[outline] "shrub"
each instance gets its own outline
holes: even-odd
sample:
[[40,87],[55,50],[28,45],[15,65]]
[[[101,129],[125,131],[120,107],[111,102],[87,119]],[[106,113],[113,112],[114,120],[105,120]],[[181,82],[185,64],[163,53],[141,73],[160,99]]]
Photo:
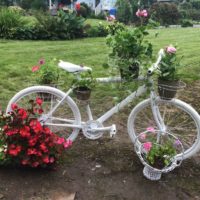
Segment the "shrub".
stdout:
[[79,5],[81,5],[80,11],[78,12],[82,12],[79,14],[83,17],[85,17],[85,18],[90,16],[92,12],[91,8],[85,3],[83,2]]
[[31,7],[32,9],[41,10],[47,10],[47,8],[48,8],[46,3],[45,2],[45,1],[38,0],[34,0],[33,2],[32,0]]
[[85,30],[86,32],[86,36],[91,37],[103,37],[108,35],[108,31],[106,27],[107,26],[105,26],[101,23],[100,23],[96,26],[88,26],[88,24]]
[[200,10],[200,1],[198,0],[193,0],[195,1],[191,1],[191,4],[194,9]]
[[193,25],[193,23],[189,20],[186,19],[181,21],[181,26],[184,27],[192,27]]
[[1,8],[0,11],[0,37],[3,38],[8,38],[12,37],[13,32],[13,28],[14,29],[18,27],[23,27],[24,23],[19,12],[16,12],[10,9],[6,8]]
[[129,1],[119,0],[117,2],[117,19],[121,22],[125,23],[126,24],[132,21],[132,17],[133,13],[132,14],[132,9],[131,5]]
[[106,19],[106,13],[105,12],[101,12],[97,15],[96,16],[94,12],[92,12],[90,16],[92,19]]
[[126,1],[122,0],[117,0],[116,7],[117,5],[117,18],[119,21],[128,24],[126,23],[134,22],[138,21],[138,19],[135,15],[136,12],[138,8],[137,2],[133,0]]
[[195,20],[199,21],[200,19],[200,11],[195,9],[190,9],[188,10],[187,11],[187,15],[189,19]]
[[151,10],[150,8],[151,13],[154,13],[154,17],[156,21],[159,21],[161,25],[164,25],[177,24],[179,20],[180,16],[180,14],[177,8],[176,4],[172,3],[156,3],[152,5]]
[[77,17],[75,13],[69,13],[71,12],[65,13],[63,10],[59,11],[57,16],[54,16],[54,17],[48,14],[44,15],[42,14],[38,14],[36,17],[39,23],[37,26],[38,26],[38,29],[41,33],[41,31],[45,33],[43,39],[55,39],[53,40],[60,39],[71,39],[79,37],[83,37],[83,33],[84,19],[80,17]]

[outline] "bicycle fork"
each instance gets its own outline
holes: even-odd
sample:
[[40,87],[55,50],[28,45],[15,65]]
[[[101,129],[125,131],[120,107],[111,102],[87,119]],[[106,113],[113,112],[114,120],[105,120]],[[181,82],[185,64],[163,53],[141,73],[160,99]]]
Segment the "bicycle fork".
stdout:
[[161,132],[161,134],[165,135],[165,134],[167,130],[167,128],[164,122],[164,114],[162,117],[159,109],[159,106],[156,101],[157,96],[154,91],[151,91],[150,97],[151,101],[151,107],[154,119],[155,119],[156,124],[158,128]]

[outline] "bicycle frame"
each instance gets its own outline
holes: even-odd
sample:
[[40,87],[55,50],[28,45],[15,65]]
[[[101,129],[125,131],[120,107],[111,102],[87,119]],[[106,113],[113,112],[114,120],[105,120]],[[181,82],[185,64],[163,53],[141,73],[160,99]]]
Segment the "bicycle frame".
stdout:
[[[100,117],[95,120],[102,124],[112,116],[116,113],[117,113],[121,110],[136,98],[140,96],[146,92],[147,88],[146,84],[143,85],[137,88],[137,90],[133,92],[119,103],[115,106],[111,108]],[[150,76],[147,78],[148,82],[152,84],[150,97],[151,101],[153,115],[157,123],[160,130],[164,131],[165,127],[157,105],[155,99],[157,98],[155,93],[153,89],[152,78],[151,80]],[[63,126],[65,127],[78,128],[82,129],[85,123],[86,122],[81,122],[81,125],[77,125],[73,124],[73,120],[71,120],[59,119],[61,121],[67,122],[71,122],[70,123],[69,125],[68,123],[64,124],[46,123],[46,125]],[[66,93],[65,95],[59,103],[48,113],[47,118],[49,118],[53,113],[65,100],[71,94],[73,90],[73,85]],[[104,83],[117,82],[121,81],[121,78],[117,77],[112,77],[114,78],[108,77],[110,78],[96,78],[97,82]],[[86,107],[88,118],[88,120],[93,120],[93,116],[89,104],[87,104]],[[111,127],[104,127],[95,129],[92,130],[94,131],[106,131],[111,129]],[[147,79],[143,77],[139,77],[138,80],[145,80]],[[51,118],[53,119],[57,119],[59,118]]]
[[[150,78],[154,70],[156,70],[164,54],[164,50],[162,49],[161,49],[158,54],[158,58],[156,62],[148,69],[147,75],[147,79],[148,81],[151,85],[151,95],[150,93],[151,104],[153,115],[158,126],[160,130],[164,132],[166,128],[163,120],[160,114],[158,106],[156,104],[156,95],[154,91],[153,85],[153,81]],[[147,88],[145,84],[141,86],[136,90],[115,106],[109,110],[95,121],[101,124],[107,120],[113,115],[118,112],[127,105],[135,99],[135,98],[140,96],[146,92]],[[80,123],[82,124],[78,125],[73,124],[73,120],[69,120],[59,119],[61,121],[66,122],[70,122],[70,124],[58,124],[46,123],[46,125],[62,126],[82,129],[85,123],[86,122],[82,122]],[[73,90],[72,86],[66,93],[62,99],[47,115],[47,119],[51,116],[52,116],[53,112],[65,101]],[[121,81],[121,78],[117,77],[111,77],[109,78],[96,78],[97,82],[105,83],[108,82],[117,82]],[[88,103],[86,107],[89,121],[93,120],[93,116],[89,105]],[[102,130],[102,131],[106,130],[110,130],[113,128],[111,127],[98,127],[96,130],[92,128],[93,131],[98,131]],[[147,80],[143,77],[139,77],[138,80]]]

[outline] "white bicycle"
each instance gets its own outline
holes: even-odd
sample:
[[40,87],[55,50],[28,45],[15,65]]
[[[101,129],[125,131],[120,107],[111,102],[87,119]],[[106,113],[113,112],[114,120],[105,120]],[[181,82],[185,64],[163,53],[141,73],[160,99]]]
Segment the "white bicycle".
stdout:
[[[65,137],[73,141],[76,139],[80,131],[88,138],[93,140],[101,137],[105,132],[109,132],[111,136],[116,135],[116,128],[115,124],[110,126],[104,127],[103,123],[114,114],[120,112],[122,108],[126,106],[136,98],[146,92],[148,87],[146,83],[139,87],[123,100],[105,113],[97,119],[94,119],[88,102],[86,108],[88,119],[87,121],[82,121],[80,112],[78,106],[70,96],[73,91],[73,85],[66,93],[59,90],[59,89],[47,86],[33,86],[22,90],[15,95],[9,102],[7,108],[7,112],[11,112],[11,104],[16,103],[23,108],[29,101],[35,99],[39,96],[42,97],[43,95],[45,98],[47,94],[51,96],[50,100],[44,100],[43,107],[44,112],[38,118],[40,122],[46,126],[49,126],[54,132],[58,132],[65,135]],[[159,52],[157,61],[149,68],[146,77],[140,77],[137,79],[148,81],[148,85],[150,84],[150,97],[136,105],[131,112],[128,119],[128,133],[133,144],[135,144],[136,138],[141,132],[145,131],[147,127],[153,127],[161,132],[173,134],[180,139],[184,147],[184,151],[176,156],[176,160],[185,159],[195,154],[200,148],[200,119],[199,115],[191,106],[184,102],[175,98],[171,100],[164,100],[157,96],[154,90],[153,82],[151,76],[158,67],[158,65],[163,55],[163,50],[160,50]],[[64,62],[62,62],[58,65],[69,72],[81,73],[83,71],[90,70],[90,68],[80,66]],[[97,81],[102,83],[122,81],[120,77],[110,77],[108,78],[96,78]]]

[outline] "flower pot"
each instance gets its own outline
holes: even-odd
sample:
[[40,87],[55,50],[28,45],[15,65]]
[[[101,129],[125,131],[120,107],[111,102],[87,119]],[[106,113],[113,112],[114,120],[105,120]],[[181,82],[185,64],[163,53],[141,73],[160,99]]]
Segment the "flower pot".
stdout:
[[137,78],[138,78],[139,74],[139,64],[135,64],[131,66],[128,66],[130,67],[123,69],[125,68],[120,68],[120,73],[122,80],[127,81],[132,81]]
[[154,181],[160,180],[162,173],[162,171],[158,170],[146,165],[145,167],[144,165],[143,174],[147,179],[152,180],[156,180]]
[[176,94],[178,89],[179,89],[180,84],[179,81],[170,81],[158,79],[158,91],[160,98],[166,100],[170,100],[175,97]]
[[74,94],[75,94],[77,99],[82,100],[88,100],[89,99],[91,94],[91,90],[89,88],[85,87],[79,87],[74,89]]
[[[52,95],[48,93],[44,93],[40,92],[39,94],[38,92],[38,95],[42,100],[47,102],[48,101],[52,101],[53,99],[52,100]],[[53,84],[47,84],[49,85],[45,85],[48,86],[57,88],[57,85]]]

